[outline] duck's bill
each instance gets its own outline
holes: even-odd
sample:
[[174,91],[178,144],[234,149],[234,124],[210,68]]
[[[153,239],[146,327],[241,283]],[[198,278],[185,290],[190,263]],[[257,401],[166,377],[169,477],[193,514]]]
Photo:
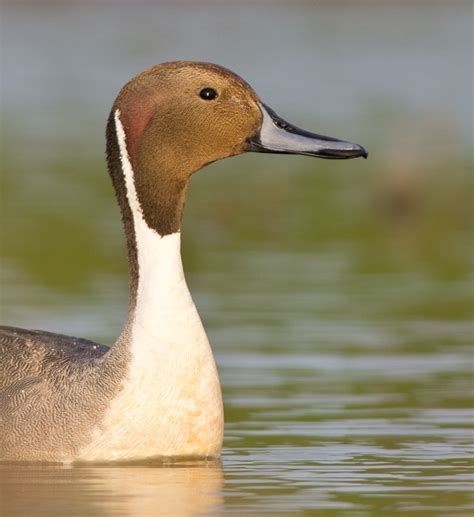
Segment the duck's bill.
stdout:
[[263,103],[258,103],[263,116],[262,124],[259,132],[247,142],[249,151],[260,152],[290,154],[299,154],[328,159],[347,159],[360,157],[367,158],[368,154],[367,150],[360,145],[330,137],[312,133],[292,125],[281,118],[271,109]]

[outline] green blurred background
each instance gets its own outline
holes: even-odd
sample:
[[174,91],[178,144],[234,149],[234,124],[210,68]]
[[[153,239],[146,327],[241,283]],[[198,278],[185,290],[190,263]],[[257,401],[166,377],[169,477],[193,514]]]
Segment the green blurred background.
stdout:
[[[4,2],[2,10],[2,323],[55,330],[112,344],[124,320],[127,301],[125,250],[118,210],[104,163],[104,125],[114,97],[126,80],[151,64],[174,59],[196,59],[219,63],[241,74],[275,111],[301,127],[360,143],[369,149],[370,159],[339,162],[285,156],[249,155],[217,163],[194,176],[188,199],[183,232],[183,258],[188,281],[216,352],[226,401],[228,474],[241,489],[240,471],[229,458],[245,453],[255,484],[249,500],[231,493],[222,499],[231,509],[269,510],[259,488],[258,452],[271,446],[268,462],[282,456],[278,447],[288,447],[287,459],[299,467],[319,465],[322,446],[346,447],[375,446],[366,456],[340,459],[342,473],[378,454],[387,464],[387,477],[403,462],[414,461],[421,473],[425,456],[444,473],[446,499],[415,477],[400,478],[399,489],[408,486],[421,490],[429,504],[415,498],[413,508],[442,504],[446,510],[468,508],[464,469],[472,425],[472,283],[472,53],[471,2],[450,1],[242,1],[104,2]],[[317,497],[306,489],[322,481],[318,478],[285,479],[286,466],[281,466],[281,485],[271,485],[281,509],[312,510],[333,504],[334,508],[378,508],[378,500],[338,494],[335,484]],[[454,452],[448,461],[438,450],[441,443]],[[354,410],[359,416],[362,439],[353,428]],[[385,509],[400,508],[398,496],[386,503]],[[415,443],[421,443],[425,454],[412,456]],[[371,488],[370,476],[355,480]],[[387,454],[388,450],[399,450],[398,460]],[[296,493],[289,499],[289,483]]]

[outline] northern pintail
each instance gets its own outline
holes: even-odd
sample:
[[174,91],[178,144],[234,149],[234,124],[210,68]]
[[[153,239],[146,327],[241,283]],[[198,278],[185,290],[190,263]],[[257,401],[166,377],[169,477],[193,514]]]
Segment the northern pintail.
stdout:
[[223,440],[223,405],[218,374],[209,342],[184,278],[180,250],[180,231],[186,194],[192,174],[214,161],[249,151],[306,155],[324,158],[343,159],[368,156],[366,150],[358,145],[305,131],[283,120],[260,99],[249,85],[236,74],[220,66],[202,62],[179,61],[161,64],[143,71],[124,86],[113,104],[106,130],[108,168],[121,210],[128,249],[130,288],[128,316],[121,333],[111,348],[87,340],[36,330],[5,327],[0,328],[0,460],[16,460],[56,462],[137,460],[155,457],[219,457]]

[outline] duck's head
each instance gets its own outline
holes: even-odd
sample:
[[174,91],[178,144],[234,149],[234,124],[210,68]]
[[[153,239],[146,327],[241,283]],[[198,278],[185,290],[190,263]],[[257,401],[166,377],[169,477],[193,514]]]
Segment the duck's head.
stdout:
[[146,70],[127,83],[119,94],[113,106],[107,132],[109,168],[123,209],[124,185],[124,159],[128,163],[142,214],[147,224],[162,236],[179,230],[186,188],[192,174],[211,162],[249,151],[305,155],[324,158],[343,159],[367,156],[367,151],[359,145],[305,131],[285,121],[261,101],[251,87],[237,75],[224,68],[210,63],[179,61],[157,65]]

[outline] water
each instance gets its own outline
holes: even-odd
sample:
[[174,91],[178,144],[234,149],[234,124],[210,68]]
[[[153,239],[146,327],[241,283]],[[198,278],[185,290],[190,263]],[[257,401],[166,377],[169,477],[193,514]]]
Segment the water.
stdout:
[[[433,310],[447,302],[431,300],[432,281],[403,274],[388,276],[351,274],[347,263],[350,252],[342,250],[330,253],[241,253],[229,271],[226,254],[219,258],[222,269],[191,275],[197,300],[216,351],[226,405],[226,429],[222,463],[187,463],[177,466],[90,467],[72,468],[25,466],[1,466],[4,515],[86,515],[176,515],[233,513],[254,515],[334,510],[364,515],[402,511],[456,515],[472,510],[472,358],[470,346],[473,330],[465,320],[435,320],[419,315],[407,319],[394,317],[406,304],[429,303]],[[436,287],[440,297],[449,299],[451,289],[461,299],[465,288],[452,281]]]
[[112,344],[124,318],[126,306],[126,262],[117,211],[102,161],[102,129],[112,96],[126,78],[148,64],[178,57],[206,58],[239,70],[278,112],[303,125],[361,142],[370,148],[371,160],[338,164],[289,157],[247,156],[217,164],[193,179],[186,214],[183,255],[188,280],[217,357],[227,414],[222,461],[69,467],[30,465],[0,465],[0,515],[114,515],[269,514],[374,515],[402,513],[421,515],[468,515],[474,510],[472,465],[473,413],[471,226],[467,150],[471,127],[469,109],[469,5],[460,3],[398,5],[276,6],[245,4],[227,7],[212,3],[112,9],[109,4],[62,7],[9,6],[5,20],[4,139],[2,322],[69,333]]

